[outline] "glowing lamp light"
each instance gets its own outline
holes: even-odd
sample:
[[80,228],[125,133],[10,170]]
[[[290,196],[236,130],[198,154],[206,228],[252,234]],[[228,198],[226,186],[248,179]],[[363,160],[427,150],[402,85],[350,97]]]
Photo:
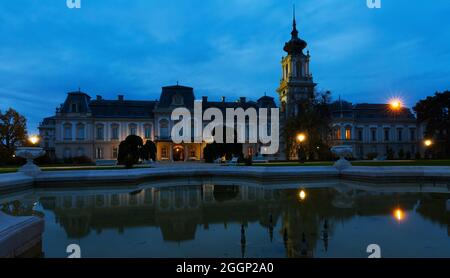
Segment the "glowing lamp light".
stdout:
[[428,139],[424,141],[424,145],[427,147],[430,147],[433,143],[433,141],[429,139]]
[[306,199],[306,195],[307,196],[305,191],[304,190],[300,190],[300,192],[298,194],[299,199],[302,201]]
[[392,110],[396,111],[400,110],[403,106],[403,102],[398,98],[394,98],[389,101],[389,105]]
[[36,145],[39,141],[39,137],[34,135],[28,138],[29,142],[33,145]]
[[297,140],[301,143],[305,141],[306,139],[306,135],[303,133],[301,133],[297,135]]
[[402,209],[398,208],[396,209],[395,209],[393,214],[394,218],[398,221],[400,221],[404,220],[405,216],[405,212]]

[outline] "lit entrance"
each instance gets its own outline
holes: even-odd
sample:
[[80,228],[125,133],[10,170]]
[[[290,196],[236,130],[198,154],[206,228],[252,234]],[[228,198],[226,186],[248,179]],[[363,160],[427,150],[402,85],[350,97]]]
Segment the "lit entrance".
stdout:
[[185,157],[184,151],[184,147],[180,145],[178,145],[173,147],[173,161],[184,161]]

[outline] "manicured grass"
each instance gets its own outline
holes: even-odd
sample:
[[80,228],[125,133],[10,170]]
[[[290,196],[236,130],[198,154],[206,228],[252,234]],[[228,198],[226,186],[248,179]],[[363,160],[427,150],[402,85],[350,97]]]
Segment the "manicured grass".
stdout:
[[0,174],[8,173],[12,173],[16,172],[18,168],[16,167],[0,167]]
[[253,163],[253,166],[261,166],[272,167],[291,166],[332,166],[334,162],[328,162],[325,161],[321,162],[307,162],[303,163],[295,162],[279,162],[259,163]]
[[[122,170],[126,168],[123,166],[63,166],[59,165],[61,166],[50,166],[52,167],[45,166],[41,167],[42,171],[67,171],[86,170]],[[0,167],[0,174],[11,173],[17,172],[18,168],[19,167]],[[150,168],[152,167],[146,166],[136,166],[132,169],[141,168]]]
[[[82,170],[122,170],[127,169],[123,166],[76,166],[78,167],[72,166],[67,167],[61,166],[59,167],[46,167],[40,168],[44,171],[66,171],[71,170],[69,171]],[[148,168],[152,168],[153,167],[145,166],[136,166],[132,168],[135,169]]]

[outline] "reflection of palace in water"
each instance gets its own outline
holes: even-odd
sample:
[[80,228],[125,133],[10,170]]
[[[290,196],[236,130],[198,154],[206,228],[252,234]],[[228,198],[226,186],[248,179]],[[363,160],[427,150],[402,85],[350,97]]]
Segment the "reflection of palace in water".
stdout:
[[250,240],[246,228],[249,223],[258,223],[265,230],[270,241],[274,241],[274,235],[283,240],[287,257],[312,257],[315,249],[320,248],[326,252],[329,247],[328,242],[336,225],[356,216],[391,215],[394,208],[400,205],[405,210],[415,210],[426,218],[441,225],[449,227],[449,214],[445,209],[446,195],[430,193],[382,194],[353,189],[344,185],[326,188],[307,190],[307,197],[304,201],[299,198],[299,189],[283,189],[271,190],[263,187],[243,186],[215,186],[209,183],[198,186],[155,188],[145,188],[134,192],[70,193],[61,192],[39,199],[45,209],[54,211],[57,221],[71,238],[83,238],[93,231],[100,233],[105,229],[117,229],[119,233],[123,233],[125,229],[133,227],[158,227],[161,231],[163,240],[179,242],[195,239],[197,230],[200,226],[207,231],[212,224],[223,224],[226,230],[229,224],[240,228],[232,233],[241,233],[241,252],[244,257],[246,243]]

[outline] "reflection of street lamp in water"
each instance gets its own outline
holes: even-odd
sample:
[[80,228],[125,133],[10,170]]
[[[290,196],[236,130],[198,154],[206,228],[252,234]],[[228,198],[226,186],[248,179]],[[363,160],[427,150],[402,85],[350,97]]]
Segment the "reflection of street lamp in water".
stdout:
[[304,201],[305,200],[307,195],[306,194],[305,190],[302,189],[298,194],[299,199],[300,201]]
[[403,210],[399,208],[398,208],[396,209],[395,209],[393,214],[396,220],[400,222],[400,221],[404,220],[405,216],[405,214]]

